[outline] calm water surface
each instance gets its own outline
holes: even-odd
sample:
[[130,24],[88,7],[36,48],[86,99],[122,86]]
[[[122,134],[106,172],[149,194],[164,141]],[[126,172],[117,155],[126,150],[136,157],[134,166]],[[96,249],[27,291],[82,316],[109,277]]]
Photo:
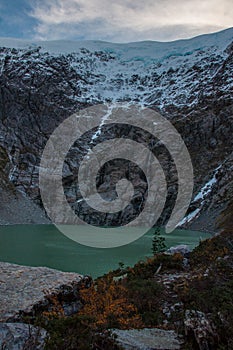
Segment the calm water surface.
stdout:
[[[149,232],[133,243],[120,247],[107,249],[93,248],[81,245],[71,240],[58,231],[56,227],[52,225],[15,225],[11,226],[0,226],[0,260],[3,261],[33,266],[45,266],[65,271],[77,272],[83,274],[89,274],[96,277],[118,267],[118,262],[123,262],[127,265],[132,265],[139,260],[151,255],[152,238],[153,234]],[[180,244],[187,244],[192,248],[198,244],[201,239],[209,238],[209,234],[201,232],[185,230],[175,230],[172,234],[164,234],[168,248],[169,247]]]

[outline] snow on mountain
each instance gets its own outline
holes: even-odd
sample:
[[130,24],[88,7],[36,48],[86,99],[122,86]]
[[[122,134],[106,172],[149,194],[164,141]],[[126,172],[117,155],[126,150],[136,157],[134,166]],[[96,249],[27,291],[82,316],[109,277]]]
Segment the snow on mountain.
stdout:
[[[201,96],[209,98],[213,93],[214,78],[220,82],[218,75],[222,68],[229,55],[226,49],[233,41],[233,27],[220,32],[196,37],[192,39],[169,42],[156,42],[150,41],[125,44],[120,44],[97,41],[47,41],[41,42],[27,41],[16,39],[0,38],[0,47],[8,48],[0,51],[0,75],[2,75],[6,66],[14,68],[20,64],[20,74],[23,81],[29,81],[36,71],[51,78],[59,69],[59,65],[66,65],[69,71],[74,71],[80,79],[67,77],[65,84],[73,85],[72,94],[67,96],[70,100],[87,103],[110,101],[128,101],[135,102],[145,105],[154,105],[160,109],[172,107],[193,106],[199,102]],[[233,87],[232,76],[227,73],[226,77],[218,88],[218,92],[231,93]],[[53,60],[57,57],[56,67],[51,67],[48,62]]]
[[[125,44],[118,44],[96,41],[69,42],[65,41],[37,42],[0,38],[0,107],[0,146],[7,150],[10,166],[9,178],[19,189],[33,198],[38,198],[38,161],[42,146],[46,141],[48,136],[59,122],[79,109],[91,104],[122,101],[152,107],[173,120],[191,152],[196,169],[196,197],[205,200],[218,185],[212,178],[213,172],[223,161],[232,149],[231,145],[232,125],[231,120],[233,101],[233,28],[221,32],[202,36],[191,39],[164,43],[151,41]],[[102,130],[102,124],[92,136],[92,142],[97,142]],[[194,205],[190,221],[197,213],[197,209]],[[78,199],[71,193],[72,201]],[[227,181],[231,178],[224,175]],[[224,171],[226,175],[229,165]]]
[[[130,100],[146,105],[156,102],[157,107],[162,108],[171,104],[179,106],[196,102],[199,92],[209,85],[210,80],[218,71],[219,65],[227,56],[225,49],[233,40],[233,28],[217,33],[200,36],[192,39],[169,42],[156,42],[150,41],[125,44],[119,44],[97,41],[65,41],[33,42],[14,39],[0,38],[0,46],[21,50],[21,59],[24,59],[25,50],[41,47],[40,53],[45,55],[58,56],[65,55],[70,67],[75,70],[84,77],[84,84],[79,84],[82,91],[82,100],[88,102]],[[2,71],[4,62],[4,52],[0,56],[2,62],[0,72]],[[204,73],[207,67],[209,76]],[[38,57],[38,69],[41,63]],[[52,73],[48,71],[48,75]]]
[[192,204],[193,206],[196,202],[200,202],[197,208],[190,213],[181,220],[177,226],[181,226],[190,222],[191,221],[201,212],[202,208],[205,204],[205,200],[211,192],[214,185],[215,184],[217,183],[217,176],[222,166],[222,164],[216,168],[214,172],[212,177],[210,179],[200,190],[193,199]]

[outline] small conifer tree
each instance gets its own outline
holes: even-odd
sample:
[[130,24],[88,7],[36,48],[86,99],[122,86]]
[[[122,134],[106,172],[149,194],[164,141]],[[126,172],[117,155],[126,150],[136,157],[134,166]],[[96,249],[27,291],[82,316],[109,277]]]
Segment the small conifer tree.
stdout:
[[165,242],[165,238],[161,236],[160,228],[158,227],[156,227],[153,235],[152,246],[152,251],[154,255],[158,253],[160,253],[166,251],[167,247]]

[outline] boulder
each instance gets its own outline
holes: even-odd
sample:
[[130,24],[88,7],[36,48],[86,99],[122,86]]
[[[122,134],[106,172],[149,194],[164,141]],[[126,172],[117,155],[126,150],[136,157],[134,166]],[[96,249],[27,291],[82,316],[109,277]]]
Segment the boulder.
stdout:
[[27,324],[23,323],[0,323],[0,349],[15,350],[20,350],[24,349],[31,350],[40,350],[44,349],[44,345],[46,336],[46,330]]
[[168,350],[176,350],[181,348],[182,341],[174,331],[170,330],[164,330],[155,328],[151,329],[145,328],[143,329],[121,330],[114,330],[113,333],[117,336],[116,340],[121,347],[126,350],[155,350],[159,349]]
[[183,255],[183,256],[187,256],[189,255],[191,250],[190,249],[188,245],[182,244],[180,245],[178,245],[174,247],[170,247],[167,251],[168,254],[174,254],[179,253]]
[[61,313],[65,315],[71,315],[79,310],[82,304],[79,295],[79,290],[81,285],[88,287],[91,283],[91,278],[87,276],[83,276],[77,273],[71,273],[59,271],[45,267],[34,267],[22,266],[8,263],[0,262],[0,322],[13,322],[22,321],[23,316],[29,316],[34,317],[44,311],[54,311],[54,308],[58,308]]

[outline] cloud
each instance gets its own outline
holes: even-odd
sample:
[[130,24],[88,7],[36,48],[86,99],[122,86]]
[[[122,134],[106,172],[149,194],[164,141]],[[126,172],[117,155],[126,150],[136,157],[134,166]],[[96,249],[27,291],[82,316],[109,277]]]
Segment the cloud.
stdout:
[[30,12],[30,16],[37,20],[37,24],[34,30],[36,38],[45,40],[58,39],[96,39],[122,42],[144,40],[173,40],[179,38],[185,38],[204,33],[216,31],[225,28],[233,26],[233,8],[231,0],[162,0],[70,0],[42,0],[36,1],[34,9]]
[[36,20],[28,16],[28,12],[32,10],[27,0],[17,0],[17,2],[13,2],[8,0],[0,0],[0,36],[11,37],[26,38],[30,37],[30,29],[36,24]]

